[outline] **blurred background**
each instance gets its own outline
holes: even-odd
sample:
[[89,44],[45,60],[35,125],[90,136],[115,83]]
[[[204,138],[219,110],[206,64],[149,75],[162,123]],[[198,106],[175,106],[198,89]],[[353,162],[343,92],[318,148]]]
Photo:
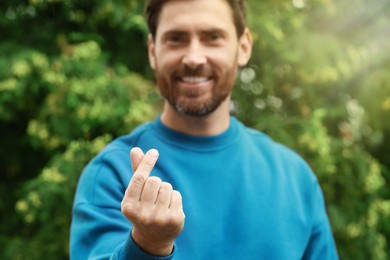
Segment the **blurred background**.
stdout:
[[[68,259],[68,241],[73,195],[78,178],[85,164],[113,138],[129,132],[139,124],[154,118],[160,110],[162,103],[154,83],[153,73],[149,68],[146,50],[147,28],[143,16],[144,0],[1,0],[0,6],[0,259]],[[317,175],[324,192],[327,207],[341,259],[390,259],[390,7],[389,0],[249,0],[248,18],[255,42],[253,56],[248,66],[240,71],[233,97],[233,113],[247,125],[260,130],[297,151],[308,161]]]

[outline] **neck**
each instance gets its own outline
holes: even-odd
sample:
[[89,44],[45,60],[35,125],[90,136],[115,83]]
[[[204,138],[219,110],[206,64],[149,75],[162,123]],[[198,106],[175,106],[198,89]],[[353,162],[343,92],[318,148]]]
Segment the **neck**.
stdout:
[[229,127],[230,121],[229,112],[230,97],[223,101],[217,109],[211,113],[205,116],[200,117],[194,116],[185,115],[178,112],[170,106],[166,100],[164,107],[164,110],[161,116],[161,121],[168,127],[174,130],[188,134],[192,135],[203,136],[208,136],[217,135],[225,131]]

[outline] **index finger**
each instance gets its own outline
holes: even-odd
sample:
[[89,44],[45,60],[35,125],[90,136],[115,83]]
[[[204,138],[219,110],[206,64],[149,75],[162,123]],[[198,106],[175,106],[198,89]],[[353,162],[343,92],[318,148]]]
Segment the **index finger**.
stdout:
[[130,157],[133,173],[137,170],[138,166],[139,165],[141,161],[144,156],[143,152],[142,151],[139,147],[133,147],[130,152]]
[[126,192],[128,197],[133,198],[139,199],[141,196],[142,191],[145,183],[150,174],[154,167],[159,155],[158,151],[155,149],[150,149],[143,157],[136,170],[131,180]]

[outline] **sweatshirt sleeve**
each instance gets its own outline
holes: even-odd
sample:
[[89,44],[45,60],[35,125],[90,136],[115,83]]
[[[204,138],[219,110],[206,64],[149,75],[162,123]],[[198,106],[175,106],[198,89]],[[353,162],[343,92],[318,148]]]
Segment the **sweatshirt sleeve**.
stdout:
[[304,255],[302,259],[317,259],[332,260],[339,259],[338,256],[333,236],[331,228],[326,211],[324,199],[320,186],[317,180],[314,185],[313,204],[313,223],[312,230],[309,242]]
[[175,248],[172,254],[166,257],[157,257],[148,254],[135,244],[130,234],[132,228],[131,224],[121,212],[121,202],[126,188],[132,175],[131,168],[127,151],[113,151],[103,153],[93,160],[86,168],[82,174],[79,181],[74,201],[70,234],[70,260],[100,259],[131,260],[135,259],[140,260],[168,260],[173,258]]
[[120,210],[109,208],[101,208],[88,205],[78,205],[73,212],[71,239],[70,258],[75,260],[82,259],[106,259],[119,260],[126,259],[130,260],[134,259],[141,260],[168,260],[173,259],[175,248],[171,255],[164,257],[158,257],[150,255],[141,249],[133,240],[130,234],[129,228],[123,220]]

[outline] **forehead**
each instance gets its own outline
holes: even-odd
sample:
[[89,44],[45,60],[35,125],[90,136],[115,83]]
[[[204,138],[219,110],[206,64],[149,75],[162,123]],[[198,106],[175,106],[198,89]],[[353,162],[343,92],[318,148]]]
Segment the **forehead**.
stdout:
[[210,27],[217,28],[227,31],[231,30],[235,30],[233,19],[233,12],[230,6],[226,0],[172,0],[166,2],[163,6],[160,14],[157,29],[157,35],[166,32],[164,31],[177,30],[185,31],[188,30],[206,30]]

